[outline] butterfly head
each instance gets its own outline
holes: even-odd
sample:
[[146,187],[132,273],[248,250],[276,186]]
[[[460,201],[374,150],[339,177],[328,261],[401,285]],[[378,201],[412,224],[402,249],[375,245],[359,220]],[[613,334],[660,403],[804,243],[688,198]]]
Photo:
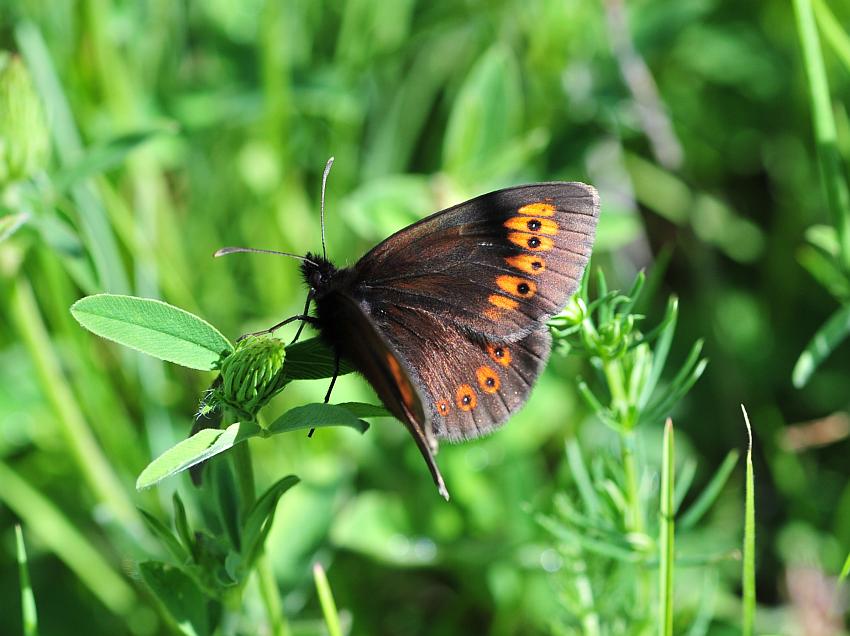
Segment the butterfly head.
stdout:
[[302,274],[312,293],[317,296],[321,296],[327,290],[338,271],[336,267],[324,257],[308,253],[306,256],[306,260],[302,261],[301,268]]

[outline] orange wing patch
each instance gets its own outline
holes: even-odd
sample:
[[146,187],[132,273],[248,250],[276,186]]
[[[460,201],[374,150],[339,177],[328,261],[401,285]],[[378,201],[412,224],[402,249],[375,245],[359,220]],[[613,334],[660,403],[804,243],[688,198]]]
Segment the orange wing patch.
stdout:
[[528,254],[522,254],[517,256],[507,257],[504,259],[507,264],[513,267],[529,274],[539,274],[545,270],[545,262],[540,258],[536,256]]
[[507,275],[501,275],[496,277],[496,282],[499,287],[506,292],[518,297],[527,298],[531,298],[536,294],[537,286],[535,282],[520,277]]
[[523,206],[518,209],[518,214],[530,216],[547,216],[545,217],[553,216],[557,208],[552,204],[541,201]]
[[[488,302],[499,309],[514,310],[518,308],[518,302],[514,300],[498,294],[492,294],[488,296]],[[503,286],[502,289],[506,289]]]
[[445,417],[449,414],[451,408],[447,400],[440,400],[437,404],[437,411],[440,416]]
[[391,373],[401,394],[402,401],[409,409],[413,410],[415,402],[413,391],[410,383],[395,357],[388,353],[386,356],[386,360]]
[[490,358],[499,365],[506,367],[511,363],[511,354],[509,349],[502,345],[497,345],[489,344],[487,347],[487,351]]
[[545,236],[539,236],[526,232],[509,232],[507,236],[508,240],[514,244],[524,249],[535,251],[550,251],[554,245],[553,239]]
[[468,384],[464,384],[459,386],[456,392],[456,404],[458,408],[464,411],[470,411],[476,407],[477,403],[477,397],[472,387]]
[[525,217],[512,217],[503,223],[503,226],[509,229],[524,232],[530,232],[547,235],[553,235],[557,234],[559,227],[555,220],[547,218]]
[[494,370],[487,366],[480,366],[476,371],[476,377],[479,385],[484,392],[491,394],[496,393],[500,387],[500,381],[498,376]]

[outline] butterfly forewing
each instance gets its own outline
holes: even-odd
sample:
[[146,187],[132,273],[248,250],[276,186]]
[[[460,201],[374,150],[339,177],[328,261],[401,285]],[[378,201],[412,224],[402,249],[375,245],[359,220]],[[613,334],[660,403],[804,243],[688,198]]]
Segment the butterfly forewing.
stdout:
[[598,196],[592,187],[578,183],[548,183],[507,189],[481,196],[432,216],[395,234],[370,252],[355,266],[355,276],[364,297],[378,310],[389,305],[423,310],[440,320],[448,320],[464,328],[493,338],[515,341],[534,330],[537,324],[560,310],[577,288],[592,247],[598,215]]

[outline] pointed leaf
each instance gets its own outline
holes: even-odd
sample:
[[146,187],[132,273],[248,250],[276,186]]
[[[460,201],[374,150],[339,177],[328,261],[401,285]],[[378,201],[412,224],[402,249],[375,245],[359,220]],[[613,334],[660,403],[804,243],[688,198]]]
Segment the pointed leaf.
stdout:
[[220,332],[207,322],[197,316],[161,301],[122,295],[99,294],[81,299],[72,305],[71,313],[81,325],[98,335],[163,360],[200,370],[210,370],[219,359],[222,353],[232,351],[232,345]]
[[270,434],[277,434],[302,429],[317,428],[333,426],[346,426],[356,429],[362,433],[366,431],[369,425],[358,418],[343,406],[337,405],[314,403],[291,409],[276,419],[267,429]]
[[[284,371],[288,380],[331,378],[334,374],[334,354],[320,338],[313,338],[304,341],[300,341],[287,347]],[[339,376],[352,372],[353,368],[344,360],[340,360]]]
[[191,578],[178,569],[163,563],[150,561],[139,564],[139,570],[142,578],[172,617],[182,633],[188,636],[205,636],[212,632],[207,611],[207,600]]
[[815,334],[798,359],[793,370],[792,379],[794,386],[798,388],[804,387],[813,373],[818,367],[845,338],[850,330],[850,303],[839,308]]
[[187,439],[167,450],[149,464],[138,477],[136,484],[137,489],[147,488],[170,476],[197,464],[247,439],[262,435],[262,430],[257,425],[248,423],[236,423],[223,430],[215,429],[204,429]]
[[249,566],[262,548],[260,540],[264,536],[263,529],[271,526],[275,514],[277,503],[283,494],[300,481],[295,475],[288,475],[275,483],[258,499],[246,517],[243,529],[243,554]]

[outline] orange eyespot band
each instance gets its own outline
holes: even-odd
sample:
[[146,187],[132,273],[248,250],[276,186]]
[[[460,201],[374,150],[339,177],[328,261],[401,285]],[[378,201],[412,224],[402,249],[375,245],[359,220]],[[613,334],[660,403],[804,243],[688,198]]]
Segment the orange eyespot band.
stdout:
[[544,260],[538,256],[527,254],[520,254],[520,255],[504,258],[505,262],[510,266],[529,274],[538,274],[542,272],[546,269]]
[[537,251],[548,251],[552,250],[554,243],[553,239],[545,236],[540,236],[525,232],[509,232],[507,237],[510,242],[526,250]]
[[471,386],[467,384],[463,384],[458,387],[456,394],[456,404],[458,408],[464,411],[471,411],[477,406],[477,397]]
[[500,379],[494,370],[486,366],[480,366],[476,371],[476,378],[481,389],[486,393],[492,394],[497,392],[500,387]]
[[552,219],[547,218],[525,217],[515,217],[510,218],[502,224],[509,229],[524,232],[530,232],[547,235],[556,235],[560,226]]
[[556,210],[555,206],[549,203],[543,202],[537,202],[523,206],[518,210],[518,214],[530,216],[547,216],[545,217],[553,216]]
[[487,351],[490,358],[495,362],[503,367],[507,367],[511,362],[512,357],[509,349],[502,345],[495,345],[491,344],[487,346]]
[[531,298],[536,294],[537,288],[536,282],[519,277],[507,275],[501,275],[496,277],[496,283],[502,290],[516,297]]

